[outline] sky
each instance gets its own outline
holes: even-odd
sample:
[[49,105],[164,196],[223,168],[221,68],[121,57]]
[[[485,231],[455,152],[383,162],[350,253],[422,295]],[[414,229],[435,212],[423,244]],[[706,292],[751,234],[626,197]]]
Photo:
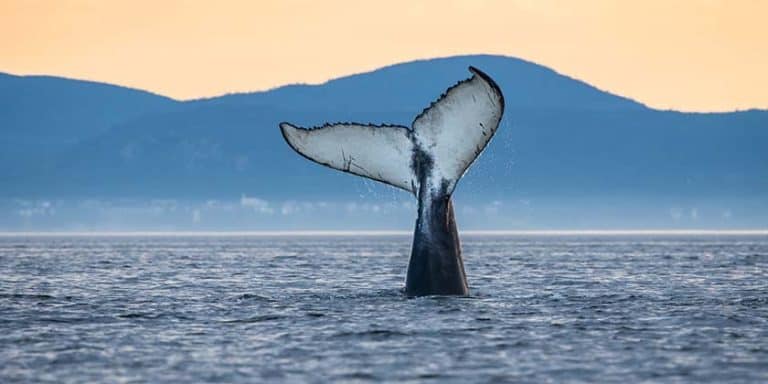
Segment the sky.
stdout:
[[608,91],[629,97],[656,108],[689,111],[723,111],[768,107],[768,1],[752,0],[646,0],[642,1],[454,0],[321,1],[301,0],[215,1],[0,0],[0,72],[19,74],[45,74],[100,81],[148,90],[179,99],[207,97],[228,93],[263,90],[290,83],[315,83],[404,61],[445,56],[482,53],[512,56],[539,63]]

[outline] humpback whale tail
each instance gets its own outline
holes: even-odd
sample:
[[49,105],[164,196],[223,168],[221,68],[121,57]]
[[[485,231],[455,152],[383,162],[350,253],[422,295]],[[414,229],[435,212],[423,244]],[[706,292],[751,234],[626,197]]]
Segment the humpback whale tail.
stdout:
[[280,128],[285,139],[294,150],[306,158],[332,168],[372,179],[409,191],[418,198],[419,206],[411,257],[406,278],[406,294],[413,296],[436,294],[469,294],[451,200],[451,196],[459,180],[495,134],[503,113],[504,100],[500,89],[490,77],[474,67],[470,67],[471,77],[455,84],[415,118],[411,128],[395,125],[370,125],[351,123],[336,123],[308,129],[297,127],[288,123],[281,123]]

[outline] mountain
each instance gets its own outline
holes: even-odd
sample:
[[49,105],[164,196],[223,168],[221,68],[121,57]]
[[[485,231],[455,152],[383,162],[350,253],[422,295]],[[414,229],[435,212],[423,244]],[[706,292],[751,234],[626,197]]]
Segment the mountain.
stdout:
[[[614,217],[605,225],[659,225],[643,216],[650,211],[673,220],[681,210],[690,219],[700,216],[699,210],[714,212],[729,225],[764,226],[768,221],[768,124],[768,111],[753,110],[728,113],[687,113],[654,110],[632,100],[606,92],[533,63],[509,57],[480,55],[452,57],[399,64],[317,85],[290,85],[265,91],[182,102],[119,87],[51,78],[0,77],[0,99],[11,102],[0,107],[3,134],[10,142],[29,142],[27,131],[47,140],[45,145],[23,147],[28,156],[4,163],[0,173],[6,175],[0,199],[51,199],[233,201],[245,206],[273,203],[272,209],[286,202],[368,202],[372,205],[410,199],[402,193],[307,162],[285,145],[276,125],[282,120],[313,127],[328,121],[351,121],[410,125],[412,118],[452,84],[470,75],[466,68],[472,64],[492,76],[502,88],[507,103],[504,119],[496,137],[459,185],[456,198],[478,208],[491,201],[517,207],[516,215],[537,206],[535,225],[545,226],[560,217]],[[513,222],[497,216],[502,226]],[[54,117],[66,110],[66,120]]]
[[0,73],[0,123],[2,127],[3,140],[0,144],[0,175],[4,175],[40,161],[40,157],[55,153],[88,139],[108,132],[113,126],[156,111],[166,110],[180,103],[169,98],[138,90],[93,82],[67,79],[47,76],[17,76]]

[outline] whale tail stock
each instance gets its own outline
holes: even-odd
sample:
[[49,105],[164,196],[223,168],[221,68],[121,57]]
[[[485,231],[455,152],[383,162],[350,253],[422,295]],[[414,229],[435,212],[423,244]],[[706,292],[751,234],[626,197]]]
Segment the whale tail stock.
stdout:
[[297,127],[288,123],[281,123],[280,128],[285,139],[294,150],[306,158],[329,167],[382,182],[410,192],[419,199],[419,208],[411,257],[406,278],[406,294],[413,296],[433,294],[468,294],[468,290],[451,200],[451,196],[459,180],[486,146],[498,128],[504,109],[504,100],[500,89],[490,77],[474,67],[470,67],[471,77],[454,85],[415,118],[411,128],[395,125],[370,125],[351,123],[336,123],[308,129]]

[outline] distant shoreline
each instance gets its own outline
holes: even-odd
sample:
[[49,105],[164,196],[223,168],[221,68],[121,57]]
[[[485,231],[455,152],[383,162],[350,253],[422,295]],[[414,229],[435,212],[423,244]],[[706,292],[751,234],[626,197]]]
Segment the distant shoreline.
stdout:
[[[297,230],[295,231],[92,231],[71,231],[0,232],[0,237],[145,237],[289,237],[293,236],[300,237],[367,236],[412,236],[412,230],[343,230],[335,231]],[[460,235],[471,236],[632,236],[768,236],[768,229],[720,230],[677,229],[671,230],[663,230],[652,229],[648,230],[474,230],[460,231]]]

